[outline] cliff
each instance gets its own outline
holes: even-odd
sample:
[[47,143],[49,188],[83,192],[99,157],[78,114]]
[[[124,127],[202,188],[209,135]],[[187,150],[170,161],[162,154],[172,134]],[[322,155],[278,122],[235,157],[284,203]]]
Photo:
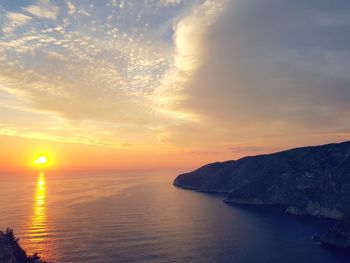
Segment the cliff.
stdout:
[[[288,213],[299,215],[308,215],[336,219],[342,219],[350,209],[350,141],[336,144],[330,144],[319,146],[298,148],[271,154],[245,157],[237,160],[213,163],[204,166],[194,171],[180,175],[173,181],[175,186],[202,192],[226,193],[225,202],[232,203],[262,205],[284,205]],[[349,239],[350,232],[339,231],[339,225],[325,236],[329,239],[342,233]],[[350,243],[346,243],[349,248]]]
[[336,219],[342,218],[345,212],[350,211],[350,142],[331,144],[320,146],[299,148],[271,154],[247,157],[234,161],[208,164],[192,172],[180,175],[174,180],[174,185],[183,188],[204,192],[227,193],[226,202],[230,203],[251,204],[285,205],[289,213],[301,215],[311,215]]
[[326,247],[333,248],[349,249],[350,247],[350,215],[348,215],[345,217],[338,223],[328,231],[325,235],[318,237],[315,238],[316,242],[317,242],[321,245]]
[[28,256],[24,250],[20,247],[18,243],[18,239],[14,236],[13,231],[9,229],[8,229],[4,232],[0,231],[0,263],[48,263],[43,261],[42,261],[38,255],[37,254],[31,255],[33,256]]

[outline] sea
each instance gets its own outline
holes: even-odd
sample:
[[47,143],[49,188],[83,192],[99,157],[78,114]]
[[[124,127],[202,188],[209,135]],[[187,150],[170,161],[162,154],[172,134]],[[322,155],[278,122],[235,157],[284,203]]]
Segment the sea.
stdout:
[[253,263],[258,262],[275,263],[350,262],[350,255],[341,251],[333,251],[321,248],[311,238],[324,233],[335,222],[309,217],[292,216],[285,213],[282,208],[259,206],[230,206],[222,202],[223,196],[200,193],[174,187],[172,183],[178,172],[174,171],[105,171],[103,172],[56,173],[49,172],[33,174],[0,174],[0,229],[13,228],[23,248],[30,253],[38,252],[45,260],[60,263],[164,263],[168,262],[191,263]]

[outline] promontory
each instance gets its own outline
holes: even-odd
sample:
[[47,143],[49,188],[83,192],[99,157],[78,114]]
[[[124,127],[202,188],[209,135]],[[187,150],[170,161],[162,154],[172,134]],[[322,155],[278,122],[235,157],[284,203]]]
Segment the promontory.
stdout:
[[[347,142],[297,148],[276,153],[246,157],[236,160],[208,164],[194,171],[179,175],[172,184],[179,187],[204,192],[221,193],[226,195],[225,202],[229,203],[263,205],[280,205],[285,206],[288,213],[299,215],[307,215],[342,220],[350,211],[350,141]],[[328,234],[328,238],[323,238],[324,243],[330,241],[330,237],[336,237],[340,232],[349,234],[341,243],[343,247],[350,247],[350,242],[346,243],[347,238],[350,238],[350,225],[343,223],[335,228]],[[332,239],[332,244],[336,245],[337,241]]]

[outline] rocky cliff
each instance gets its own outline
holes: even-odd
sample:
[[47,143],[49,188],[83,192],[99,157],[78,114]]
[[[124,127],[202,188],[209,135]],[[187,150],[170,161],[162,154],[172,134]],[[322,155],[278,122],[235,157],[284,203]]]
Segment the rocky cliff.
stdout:
[[39,256],[37,254],[31,255],[33,256],[28,256],[24,250],[20,247],[18,243],[18,239],[14,236],[13,231],[9,229],[8,229],[4,232],[0,231],[0,263],[48,263],[41,260]]
[[208,164],[192,172],[180,175],[174,181],[174,186],[205,192],[228,193],[225,202],[231,203],[252,204],[285,205],[290,213],[301,215],[311,215],[336,219],[342,218],[345,212],[350,210],[350,142],[331,144],[320,146],[299,148],[271,154],[247,157],[234,161]]
[[321,245],[327,247],[334,248],[349,249],[350,247],[350,215],[348,215],[345,217],[338,223],[328,231],[325,235],[318,237],[314,239]]
[[204,192],[226,193],[225,202],[230,203],[265,205],[282,205],[286,207],[286,211],[292,214],[307,215],[337,219],[342,219],[350,209],[350,142],[298,148],[276,153],[263,155],[246,157],[238,160],[213,163],[204,166],[192,172],[180,175],[174,181],[174,186]]

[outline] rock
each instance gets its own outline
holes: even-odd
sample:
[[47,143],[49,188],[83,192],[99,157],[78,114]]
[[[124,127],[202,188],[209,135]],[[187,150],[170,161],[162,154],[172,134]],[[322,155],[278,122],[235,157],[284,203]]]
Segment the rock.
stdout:
[[318,243],[326,247],[350,249],[350,193],[350,141],[341,143],[298,148],[276,153],[242,158],[234,161],[218,162],[206,165],[192,172],[180,175],[174,180],[173,185],[184,188],[204,192],[226,193],[225,202],[230,203],[261,205],[282,205],[286,207],[286,212],[296,215],[308,215],[342,220],[323,236],[314,238]]
[[28,256],[24,250],[19,246],[18,240],[15,236],[12,230],[8,229],[5,230],[7,231],[0,231],[0,263],[48,263],[43,261],[42,261],[38,255],[39,254],[35,254],[31,256]]
[[322,246],[329,248],[338,248],[350,250],[350,216],[348,215],[342,220],[329,230],[324,236],[318,237],[315,238],[316,242],[317,242]]
[[4,235],[0,235],[0,262],[3,263],[17,263],[16,259],[15,258],[13,249],[10,243]]
[[276,153],[256,156],[245,157],[238,160],[212,163],[204,166],[192,172],[180,175],[174,180],[174,185],[183,188],[204,192],[227,193],[225,202],[230,203],[265,205],[284,205],[289,213],[300,215],[309,215],[328,218],[341,219],[346,211],[350,211],[350,142],[311,147],[303,147]]

